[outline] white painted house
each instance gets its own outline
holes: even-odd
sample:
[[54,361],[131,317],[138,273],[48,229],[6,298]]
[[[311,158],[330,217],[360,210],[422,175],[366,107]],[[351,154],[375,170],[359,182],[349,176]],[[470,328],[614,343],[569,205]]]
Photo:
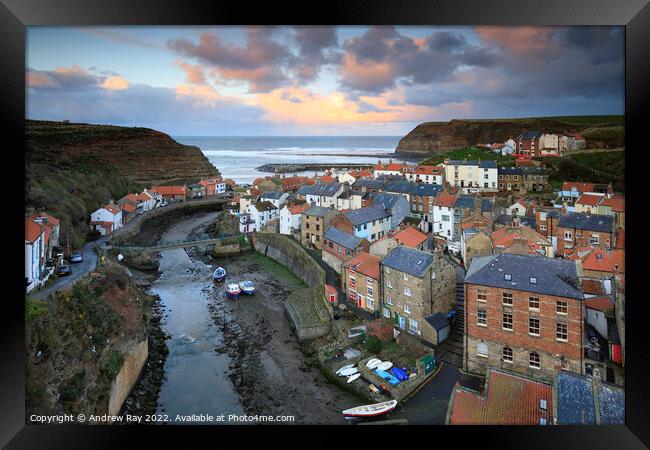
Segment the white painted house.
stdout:
[[108,204],[103,206],[91,214],[90,219],[90,226],[97,231],[103,236],[109,235],[114,231],[122,227],[123,223],[122,210],[116,205],[112,204]]
[[250,218],[254,221],[254,230],[259,232],[263,226],[267,224],[270,221],[279,217],[279,209],[269,201],[262,201],[249,205],[247,209],[247,213],[250,214]]
[[306,210],[309,206],[306,202],[305,204],[289,206],[285,204],[280,211],[279,216],[280,217],[279,232],[285,235],[290,235],[300,230],[302,212]]
[[467,160],[453,160],[447,161],[443,164],[445,181],[453,186],[460,187],[466,192],[471,190],[484,191],[497,191],[498,171],[496,161],[492,160],[475,161]]
[[288,193],[280,192],[275,192],[266,192],[260,195],[260,201],[268,201],[273,204],[276,208],[281,209],[283,205],[287,203],[289,195]]
[[45,264],[45,225],[37,223],[33,219],[27,218],[25,220],[25,279],[27,293],[39,285],[43,274]]

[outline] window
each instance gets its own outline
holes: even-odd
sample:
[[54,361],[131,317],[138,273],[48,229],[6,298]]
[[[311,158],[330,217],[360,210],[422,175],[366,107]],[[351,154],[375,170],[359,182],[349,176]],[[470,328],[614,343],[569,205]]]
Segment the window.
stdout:
[[408,276],[405,272],[403,275],[403,280],[406,281],[408,280]]
[[487,309],[482,308],[478,308],[477,313],[477,325],[482,326],[487,326]]
[[383,310],[383,315],[385,318],[389,318],[391,317],[391,313],[389,309],[384,307]]
[[590,239],[590,243],[594,245],[598,245],[599,243],[599,235],[594,235],[592,234]]
[[568,305],[566,301],[558,301],[560,300],[556,301],[556,312],[559,314],[567,314],[568,312]]
[[368,297],[366,299],[366,307],[369,309],[373,309],[374,311],[374,300],[372,298]]
[[448,215],[442,215],[442,221],[446,222],[450,221],[450,216]]
[[418,321],[411,319],[409,319],[409,331],[413,333],[417,333],[419,324]]
[[[436,277],[435,271],[434,273],[432,270],[431,275],[431,279],[435,279]],[[617,268],[616,266],[615,268]]]
[[484,343],[482,342],[477,344],[477,356],[483,357],[487,357],[488,355],[488,348],[487,343]]
[[547,230],[547,226],[543,224],[540,224],[540,229],[541,231],[545,231]]
[[391,289],[393,288],[392,283],[392,281],[391,280],[387,280],[386,283],[387,288]]
[[557,322],[556,325],[556,339],[559,341],[567,341],[568,339],[568,333],[567,324],[565,323]]
[[529,297],[529,309],[539,310],[539,306],[540,302],[538,297]]
[[410,314],[409,304],[405,304],[403,309],[405,313]]
[[513,294],[511,293],[504,293],[506,292],[502,293],[502,303],[505,305],[512,305],[513,301]]
[[370,277],[369,278],[368,276],[366,281],[368,285],[372,285],[374,281],[374,279]]
[[340,255],[342,252],[342,250],[340,246],[338,244],[337,246],[337,250]]
[[513,329],[513,317],[511,313],[503,313],[502,322],[502,327],[504,330],[508,330],[512,331]]
[[529,282],[530,280],[530,284],[532,284],[536,285],[537,283],[537,278],[535,277],[530,277]]
[[539,354],[535,352],[531,352],[529,356],[529,367],[537,369],[540,369],[540,358]]
[[477,301],[482,302],[486,302],[487,300],[487,291],[483,289],[478,289],[477,292]]
[[572,240],[572,232],[570,231],[565,231],[564,236],[564,240],[568,240],[568,241]]
[[404,295],[411,297],[409,296],[413,295],[411,293],[411,289],[408,287],[404,287]]
[[388,274],[392,273],[391,272],[389,267],[386,267],[386,273]]
[[368,286],[367,289],[367,296],[369,297],[373,297],[373,288],[370,286]]
[[539,323],[539,318],[535,318],[531,317],[530,319],[529,317],[529,334],[535,336],[539,336],[539,330],[540,332]]
[[513,361],[513,351],[509,346],[508,348],[507,346],[503,348],[502,353],[502,358],[504,362],[512,363]]
[[392,298],[387,298],[386,300],[386,304],[390,306],[394,305],[393,304]]
[[511,278],[511,274],[504,274],[504,280],[509,281],[511,281],[512,277]]

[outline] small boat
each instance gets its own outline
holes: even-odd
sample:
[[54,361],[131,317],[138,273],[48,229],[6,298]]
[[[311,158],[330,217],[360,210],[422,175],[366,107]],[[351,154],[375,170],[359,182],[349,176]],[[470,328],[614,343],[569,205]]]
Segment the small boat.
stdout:
[[342,411],[342,414],[347,417],[372,417],[377,416],[388,413],[394,409],[397,404],[397,400],[392,400],[384,402],[368,405],[364,405],[352,408]]
[[362,375],[359,373],[355,373],[348,378],[347,383],[350,383],[358,379]]
[[343,366],[336,371],[337,376],[338,375],[344,370],[349,369],[354,367],[354,364],[349,364],[344,366]]
[[230,284],[229,283],[227,287],[226,288],[226,293],[227,297],[236,299],[239,298],[241,291],[238,284],[234,283]]
[[356,367],[352,367],[347,369],[342,370],[339,374],[339,376],[350,376],[355,374],[359,371],[358,370]]
[[243,281],[239,283],[239,287],[240,287],[242,293],[248,295],[253,295],[255,291],[255,287],[252,281]]
[[366,366],[368,369],[373,370],[377,368],[383,362],[379,359],[377,358],[373,358],[368,361],[367,360]]
[[391,370],[392,374],[400,381],[404,381],[409,379],[409,377],[405,371],[397,367],[393,367]]
[[390,369],[393,365],[393,363],[389,361],[385,361],[387,362],[383,362],[377,366],[377,369],[384,371],[386,371]]
[[392,385],[396,385],[400,383],[400,381],[393,375],[387,372],[382,370],[376,369],[375,372],[378,375],[383,379],[387,381]]
[[214,281],[220,282],[224,281],[224,280],[226,276],[226,271],[223,267],[219,267],[214,271],[213,275]]

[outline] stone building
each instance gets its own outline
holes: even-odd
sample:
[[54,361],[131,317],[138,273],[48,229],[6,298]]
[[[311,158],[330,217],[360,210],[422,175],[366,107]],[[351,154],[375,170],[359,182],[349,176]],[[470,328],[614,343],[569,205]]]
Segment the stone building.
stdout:
[[345,293],[348,300],[355,303],[357,307],[379,315],[381,304],[380,269],[380,258],[363,251],[356,256],[343,264],[342,269],[342,288]]
[[552,381],[557,371],[564,370],[583,374],[583,293],[578,287],[578,272],[575,262],[544,257],[503,254],[474,258],[465,278],[465,340],[464,369],[471,372],[485,374],[489,367],[518,372],[533,378]]
[[302,245],[311,245],[319,249],[322,249],[323,236],[325,231],[329,226],[332,219],[336,214],[336,211],[332,209],[316,206],[311,206],[301,214],[301,224],[300,233],[301,237],[300,241]]
[[396,328],[417,336],[427,341],[434,343],[438,342],[437,332],[425,319],[435,313],[447,313],[453,308],[455,300],[456,273],[453,265],[442,256],[441,252],[431,253],[398,245],[381,263],[382,291],[382,317],[393,318]]

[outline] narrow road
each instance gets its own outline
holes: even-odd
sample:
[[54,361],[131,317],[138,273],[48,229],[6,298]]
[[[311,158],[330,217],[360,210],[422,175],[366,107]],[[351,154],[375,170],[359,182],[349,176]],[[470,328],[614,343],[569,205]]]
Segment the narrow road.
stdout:
[[47,299],[49,295],[64,287],[69,285],[74,281],[93,270],[97,267],[97,256],[93,250],[96,246],[100,246],[107,242],[108,238],[106,237],[102,237],[96,241],[87,243],[84,246],[82,250],[83,256],[83,261],[79,263],[70,264],[72,272],[69,276],[59,277],[50,285],[44,289],[30,293],[29,295],[35,298],[42,299]]

